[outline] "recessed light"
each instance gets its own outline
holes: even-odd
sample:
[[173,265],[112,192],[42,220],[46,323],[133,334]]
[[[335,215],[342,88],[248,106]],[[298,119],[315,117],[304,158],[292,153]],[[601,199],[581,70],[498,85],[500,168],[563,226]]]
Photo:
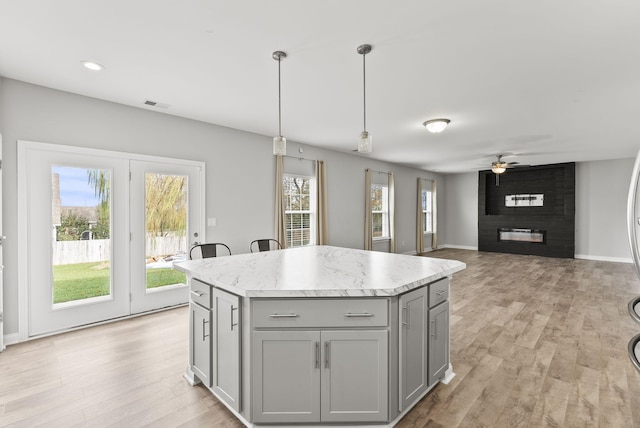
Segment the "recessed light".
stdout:
[[88,61],[84,60],[86,61],[82,61],[82,63],[84,66],[86,68],[93,71],[100,71],[104,69],[105,67],[102,65],[98,63],[92,61]]

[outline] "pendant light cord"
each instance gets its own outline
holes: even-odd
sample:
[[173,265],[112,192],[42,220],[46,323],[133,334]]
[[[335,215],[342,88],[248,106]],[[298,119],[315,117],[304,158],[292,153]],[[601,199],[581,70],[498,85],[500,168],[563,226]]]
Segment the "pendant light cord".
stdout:
[[279,121],[278,128],[279,126],[278,132],[278,136],[281,137],[282,136],[281,129],[281,70],[280,66],[281,62],[281,58],[279,56],[278,61],[278,111],[279,116],[278,123]]
[[363,131],[367,132],[366,131],[366,66],[365,64],[366,54],[362,54],[363,60],[363,113],[364,111],[363,120]]

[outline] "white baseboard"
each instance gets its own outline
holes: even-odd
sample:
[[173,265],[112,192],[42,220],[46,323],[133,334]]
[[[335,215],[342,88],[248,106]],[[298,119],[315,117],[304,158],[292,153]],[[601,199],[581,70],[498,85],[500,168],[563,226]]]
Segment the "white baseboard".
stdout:
[[16,344],[19,342],[19,334],[17,333],[11,333],[13,334],[8,334],[4,335],[4,345],[6,346]]
[[476,246],[465,246],[450,244],[444,244],[438,246],[438,249],[448,248],[457,249],[470,250],[474,251],[478,251],[478,247]]
[[598,261],[614,262],[623,263],[633,263],[633,259],[629,258],[612,257],[602,256],[586,255],[580,254],[576,254],[573,256],[577,259],[591,260]]

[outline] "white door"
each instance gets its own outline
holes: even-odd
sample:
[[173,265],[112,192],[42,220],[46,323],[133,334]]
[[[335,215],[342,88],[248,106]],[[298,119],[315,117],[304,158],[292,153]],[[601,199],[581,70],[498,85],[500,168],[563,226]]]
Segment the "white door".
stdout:
[[173,261],[187,258],[190,246],[196,241],[200,241],[202,216],[201,185],[202,168],[198,166],[171,163],[131,160],[131,263],[131,313],[138,313],[189,302],[189,298],[185,275],[171,267]]
[[26,266],[26,279],[28,290],[28,335],[32,336],[128,315],[129,311],[129,234],[128,213],[129,187],[129,160],[117,157],[101,156],[89,151],[82,153],[72,148],[46,149],[53,146],[30,144],[24,148],[24,168],[26,203],[26,235],[25,239],[27,251]]

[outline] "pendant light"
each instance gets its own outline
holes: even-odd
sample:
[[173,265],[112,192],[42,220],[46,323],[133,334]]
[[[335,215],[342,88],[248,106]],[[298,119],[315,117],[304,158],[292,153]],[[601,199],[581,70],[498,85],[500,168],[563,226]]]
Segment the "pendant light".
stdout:
[[363,61],[363,107],[364,105],[363,114],[364,119],[363,122],[363,130],[361,133],[358,145],[358,152],[363,153],[370,153],[372,150],[372,138],[370,134],[366,131],[366,69],[365,58],[367,54],[371,52],[372,46],[368,44],[364,44],[357,47],[357,53],[362,55]]
[[273,155],[286,155],[286,138],[282,136],[281,129],[281,79],[280,66],[281,60],[287,57],[287,53],[280,51],[276,51],[272,53],[272,58],[278,62],[278,136],[273,138]]

